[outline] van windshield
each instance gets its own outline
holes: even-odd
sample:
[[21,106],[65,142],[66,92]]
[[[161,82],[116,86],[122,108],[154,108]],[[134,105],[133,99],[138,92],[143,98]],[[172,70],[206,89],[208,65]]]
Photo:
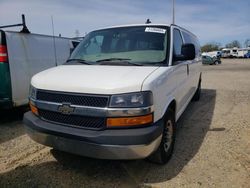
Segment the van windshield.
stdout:
[[166,58],[167,52],[168,30],[168,26],[134,26],[128,27],[112,28],[101,30],[94,31],[88,34],[83,40],[77,47],[72,54],[68,61],[73,60],[82,60],[91,64],[101,64],[105,62],[110,64],[120,62],[118,63],[125,62],[130,63],[129,65],[133,63],[136,65],[143,65],[157,63],[162,63]]

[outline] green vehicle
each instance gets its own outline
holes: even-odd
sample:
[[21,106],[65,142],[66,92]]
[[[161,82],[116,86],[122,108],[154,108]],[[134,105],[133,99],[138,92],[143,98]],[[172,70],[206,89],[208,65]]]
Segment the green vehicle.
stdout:
[[5,33],[4,32],[0,30],[0,81],[0,107],[4,108],[8,108],[12,106],[12,102],[11,97],[12,96],[11,91],[11,82],[9,65],[8,60],[7,50]]
[[221,62],[220,57],[215,56],[213,57],[212,57],[208,55],[202,55],[202,64],[215,65],[221,64]]

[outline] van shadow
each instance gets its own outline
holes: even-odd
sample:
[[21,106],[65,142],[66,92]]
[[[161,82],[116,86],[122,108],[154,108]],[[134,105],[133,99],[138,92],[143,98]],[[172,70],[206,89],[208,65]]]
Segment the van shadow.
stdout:
[[30,109],[26,106],[22,107],[21,107],[10,109],[4,109],[6,110],[1,109],[0,112],[0,144],[7,141],[15,138],[24,134],[25,134],[24,129],[22,125],[23,114]]
[[165,165],[159,165],[151,163],[146,160],[126,161],[122,161],[100,160],[87,158],[56,151],[52,149],[51,154],[57,159],[54,161],[46,162],[31,166],[22,166],[8,172],[0,174],[0,187],[20,185],[22,187],[38,187],[42,186],[49,187],[53,187],[57,186],[62,187],[115,187],[147,187],[147,184],[165,182],[177,176],[182,170],[192,159],[197,153],[202,144],[207,132],[210,130],[210,126],[212,121],[215,104],[216,94],[216,90],[203,89],[200,101],[198,102],[190,103],[186,110],[176,124],[178,125],[176,139],[176,143],[173,156],[169,162]]

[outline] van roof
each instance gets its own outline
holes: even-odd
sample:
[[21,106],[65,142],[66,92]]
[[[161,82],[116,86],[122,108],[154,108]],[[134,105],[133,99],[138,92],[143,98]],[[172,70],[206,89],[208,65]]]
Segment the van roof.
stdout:
[[167,24],[155,23],[157,24],[153,23],[148,23],[150,24],[143,23],[145,24],[135,24],[119,25],[107,27],[96,29],[97,30],[111,29],[114,28],[130,27],[141,26],[164,26],[168,27],[173,26],[180,28],[180,29],[185,31],[191,34],[195,37],[197,38],[197,36],[188,30],[180,26],[173,24]]
[[128,27],[143,26],[164,26],[168,27],[171,25],[169,24],[156,24],[152,23],[148,24],[144,23],[145,24],[132,24],[118,25],[107,27],[96,29],[99,30],[106,29],[115,28]]

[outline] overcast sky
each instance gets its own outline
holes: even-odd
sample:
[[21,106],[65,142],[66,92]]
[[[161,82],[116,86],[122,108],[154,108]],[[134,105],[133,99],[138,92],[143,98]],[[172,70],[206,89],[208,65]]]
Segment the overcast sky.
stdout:
[[[72,1],[63,0],[0,0],[0,25],[20,23],[22,13],[26,15],[26,22],[28,27],[31,32],[52,35],[51,17],[53,16],[55,32],[56,35],[61,34],[66,37],[74,37],[77,29],[81,36],[92,30],[108,26],[136,23],[144,23],[148,17],[154,23],[171,23],[172,17],[172,0],[70,0]],[[202,45],[208,42],[218,42],[223,45],[234,40],[238,40],[243,44],[246,39],[250,37],[250,0],[176,0],[176,24],[181,26],[195,33],[199,38]]]

